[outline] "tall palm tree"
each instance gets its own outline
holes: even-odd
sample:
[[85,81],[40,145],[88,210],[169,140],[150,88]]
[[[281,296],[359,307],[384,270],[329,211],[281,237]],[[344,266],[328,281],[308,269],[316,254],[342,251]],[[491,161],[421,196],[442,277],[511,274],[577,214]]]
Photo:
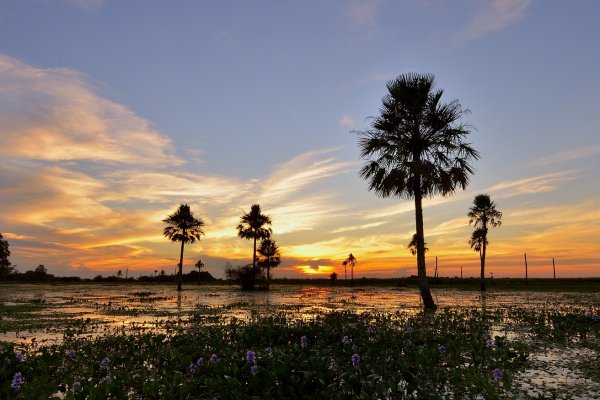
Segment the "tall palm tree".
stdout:
[[266,225],[271,225],[272,222],[270,217],[261,213],[260,205],[254,203],[251,207],[250,212],[242,214],[241,222],[237,227],[239,237],[245,239],[253,239],[254,243],[253,252],[253,269],[256,269],[256,243],[258,239],[263,240],[269,238],[272,233],[272,228],[265,228]]
[[[413,234],[412,238],[407,247],[413,256],[415,256],[417,253],[417,233]],[[424,251],[426,252],[429,250],[427,246],[426,248],[427,243],[425,241],[424,243]]]
[[[501,225],[502,212],[496,210],[496,205],[487,194],[477,194],[474,199],[473,205],[469,210],[467,215],[469,218],[469,224],[474,224],[475,230],[469,243],[474,250],[480,252],[481,274],[480,279],[481,281],[480,288],[481,292],[486,290],[485,279],[484,280],[485,267],[486,251],[488,243],[487,237],[488,233],[488,227],[496,227]],[[476,244],[471,244],[474,240]]]
[[258,249],[258,252],[264,259],[258,262],[260,266],[267,269],[267,290],[270,286],[270,269],[278,266],[281,262],[279,247],[274,240],[268,238],[263,240],[262,240],[260,245]]
[[354,257],[352,253],[350,253],[347,259],[342,263],[345,269],[345,279],[347,279],[347,275],[346,270],[347,266],[350,266],[351,268],[351,279],[353,282],[353,270],[357,263],[357,259]]
[[184,249],[185,243],[193,243],[201,238],[204,233],[203,228],[205,224],[201,218],[196,218],[190,208],[188,204],[181,204],[175,212],[162,221],[165,223],[163,235],[174,242],[181,242],[180,259],[178,266],[177,286],[177,290],[181,292],[182,274],[182,268]]
[[446,196],[452,194],[458,189],[465,189],[473,170],[470,161],[479,158],[478,152],[463,140],[470,132],[467,125],[459,121],[468,110],[463,109],[457,99],[445,104],[441,100],[444,91],[435,88],[435,77],[430,74],[407,73],[387,83],[388,94],[383,97],[380,115],[374,118],[369,129],[358,132],[361,156],[367,161],[359,173],[363,178],[369,180],[369,189],[382,197],[394,197],[408,199],[414,199],[417,242],[417,263],[420,291],[425,309],[432,310],[436,308],[428,285],[426,271],[422,199],[438,195]]

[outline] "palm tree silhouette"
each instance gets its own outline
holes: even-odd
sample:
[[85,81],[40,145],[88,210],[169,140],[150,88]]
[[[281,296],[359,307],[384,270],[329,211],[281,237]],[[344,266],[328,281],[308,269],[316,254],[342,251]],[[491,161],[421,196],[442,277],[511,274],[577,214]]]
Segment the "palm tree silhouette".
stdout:
[[474,224],[475,231],[473,233],[469,243],[472,248],[480,253],[481,271],[481,281],[480,290],[485,291],[486,289],[484,276],[485,270],[486,249],[488,244],[487,236],[489,226],[494,227],[501,225],[502,212],[496,210],[496,205],[487,194],[480,194],[475,196],[472,206],[467,215],[469,218],[469,224]]
[[258,249],[258,252],[264,259],[258,262],[260,266],[267,269],[267,290],[270,286],[270,269],[278,266],[281,262],[281,255],[278,246],[274,240],[268,238],[263,240],[262,240],[260,245]]
[[346,269],[348,265],[351,267],[351,279],[353,282],[353,270],[356,264],[357,264],[357,259],[352,255],[354,254],[350,253],[347,259],[342,263],[345,269],[345,278],[347,281],[347,271]]
[[[407,247],[413,256],[415,256],[417,253],[417,233],[413,234],[412,238]],[[427,246],[426,248],[427,243],[425,241],[424,243],[424,251],[426,252],[429,250]]]
[[201,281],[200,275],[202,268],[204,268],[205,265],[204,264],[201,260],[198,260],[194,266],[198,269],[198,286],[200,283],[200,279]]
[[182,272],[182,268],[184,249],[185,243],[193,243],[201,237],[204,233],[203,228],[205,224],[201,218],[196,218],[190,208],[188,204],[181,204],[176,211],[165,219],[163,221],[166,225],[164,228],[163,235],[174,242],[181,242],[180,259],[178,266],[177,286],[177,290],[181,292]]
[[261,213],[260,205],[253,204],[249,213],[244,213],[241,218],[241,222],[237,227],[239,237],[245,239],[254,239],[253,256],[253,269],[256,269],[256,243],[258,239],[262,240],[270,237],[272,233],[271,228],[265,228],[264,225],[271,225],[271,218],[268,216]]
[[431,310],[436,308],[428,285],[426,271],[422,199],[438,195],[446,196],[453,194],[458,188],[465,189],[473,170],[469,162],[479,157],[478,152],[463,140],[470,132],[467,125],[458,121],[468,110],[463,109],[457,100],[446,103],[440,102],[444,90],[436,89],[434,75],[409,73],[401,75],[387,84],[388,94],[383,97],[380,115],[373,119],[370,129],[358,132],[361,155],[367,161],[359,173],[363,178],[369,180],[369,189],[384,198],[391,197],[414,199],[417,242],[417,264],[420,292],[425,308]]

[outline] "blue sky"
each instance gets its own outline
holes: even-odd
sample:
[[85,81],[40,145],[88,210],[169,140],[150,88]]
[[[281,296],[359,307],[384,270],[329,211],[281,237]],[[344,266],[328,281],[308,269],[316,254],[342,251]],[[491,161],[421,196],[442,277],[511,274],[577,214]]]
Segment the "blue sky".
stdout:
[[141,272],[175,264],[176,248],[161,237],[161,219],[184,201],[207,221],[207,238],[187,252],[189,266],[202,256],[212,273],[220,277],[225,262],[242,263],[250,259],[250,244],[234,237],[236,220],[255,201],[274,217],[274,232],[284,254],[280,277],[335,270],[351,250],[363,264],[362,275],[397,276],[413,273],[414,260],[405,249],[414,227],[410,202],[375,197],[356,173],[361,164],[353,131],[367,128],[369,116],[377,115],[387,80],[409,71],[434,73],[448,100],[458,99],[471,113],[466,120],[475,126],[470,141],[482,153],[469,189],[449,199],[433,199],[424,216],[432,254],[448,261],[445,273],[452,276],[463,263],[475,276],[479,259],[466,245],[470,232],[465,215],[475,193],[489,192],[505,214],[503,227],[492,233],[489,264],[498,276],[515,274],[523,252],[528,251],[543,277],[548,256],[562,259],[569,275],[596,275],[600,257],[598,169],[599,165],[600,54],[597,50],[599,3],[595,1],[476,0],[447,2],[442,0],[265,2],[58,0],[0,0],[0,137],[2,141],[0,174],[0,231],[9,239],[14,262],[22,271],[43,263],[54,273],[107,274],[126,266]]

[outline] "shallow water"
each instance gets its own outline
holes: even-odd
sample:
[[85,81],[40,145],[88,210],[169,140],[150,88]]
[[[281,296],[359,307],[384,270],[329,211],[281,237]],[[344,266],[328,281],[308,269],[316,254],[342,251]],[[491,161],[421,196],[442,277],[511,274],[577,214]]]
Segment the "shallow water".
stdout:
[[[218,315],[221,322],[233,318],[248,319],[258,316],[284,312],[297,318],[312,318],[324,312],[346,310],[356,312],[392,313],[399,311],[413,313],[422,309],[422,303],[417,288],[387,287],[310,286],[306,285],[272,285],[271,291],[241,291],[236,286],[216,285],[187,285],[179,295],[172,284],[114,284],[0,284],[0,303],[6,305],[31,304],[40,308],[32,312],[34,318],[48,318],[57,329],[31,329],[24,320],[23,328],[18,328],[18,324],[6,324],[12,320],[10,315],[0,315],[0,340],[11,341],[24,341],[34,337],[38,340],[57,340],[61,338],[60,323],[72,319],[88,319],[100,325],[145,328],[151,330],[166,321],[187,320],[191,314]],[[432,292],[435,300],[439,307],[450,307],[488,309],[504,308],[513,306],[539,308],[573,307],[587,309],[600,304],[600,293],[532,292],[495,291],[491,290],[486,293],[448,289],[437,289]]]

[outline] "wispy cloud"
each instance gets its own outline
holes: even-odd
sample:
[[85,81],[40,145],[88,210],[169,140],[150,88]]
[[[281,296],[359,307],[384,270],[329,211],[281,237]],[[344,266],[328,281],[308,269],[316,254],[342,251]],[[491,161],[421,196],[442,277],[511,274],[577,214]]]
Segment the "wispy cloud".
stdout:
[[93,87],[85,76],[75,71],[61,68],[40,69],[25,64],[13,58],[0,54],[0,88],[3,106],[0,110],[0,125],[3,141],[0,151],[0,155],[38,160],[59,161],[89,161],[116,162],[128,164],[164,164],[171,165],[183,163],[175,154],[170,139],[154,130],[149,122],[139,117],[127,107],[97,95]]
[[359,162],[338,161],[335,157],[331,157],[324,158],[325,155],[332,153],[336,149],[325,149],[327,150],[314,151],[303,153],[286,162],[275,167],[275,172],[270,176],[266,180],[262,185],[264,190],[260,197],[265,200],[272,201],[286,197],[296,193],[306,186],[329,177],[352,171]]
[[357,32],[361,40],[365,41],[369,41],[381,31],[381,27],[378,22],[378,18],[380,14],[383,3],[383,0],[363,0],[359,1],[353,0],[345,3],[344,15],[345,19],[349,22],[351,27]]
[[538,160],[538,164],[544,166],[557,163],[574,160],[600,154],[600,144],[593,146],[588,146],[575,149],[566,150],[555,154],[544,157]]
[[91,10],[93,11],[98,9],[103,6],[106,0],[66,0],[66,2],[85,9],[87,10]]
[[485,6],[473,15],[471,17],[466,27],[457,33],[452,40],[454,44],[460,44],[480,38],[492,32],[505,28],[510,25],[515,23],[525,16],[528,8],[533,0],[485,0]]
[[358,27],[371,27],[376,24],[382,3],[382,0],[365,0],[363,1],[352,1],[348,3],[345,12],[346,15],[352,24]]
[[344,116],[337,122],[342,126],[347,127],[351,127],[355,125],[355,121],[349,116],[346,114],[342,115]]
[[575,170],[565,171],[552,173],[531,177],[508,181],[501,182],[485,190],[491,192],[497,192],[497,196],[502,197],[511,197],[519,195],[550,192],[556,190],[562,183],[576,179],[579,171]]

